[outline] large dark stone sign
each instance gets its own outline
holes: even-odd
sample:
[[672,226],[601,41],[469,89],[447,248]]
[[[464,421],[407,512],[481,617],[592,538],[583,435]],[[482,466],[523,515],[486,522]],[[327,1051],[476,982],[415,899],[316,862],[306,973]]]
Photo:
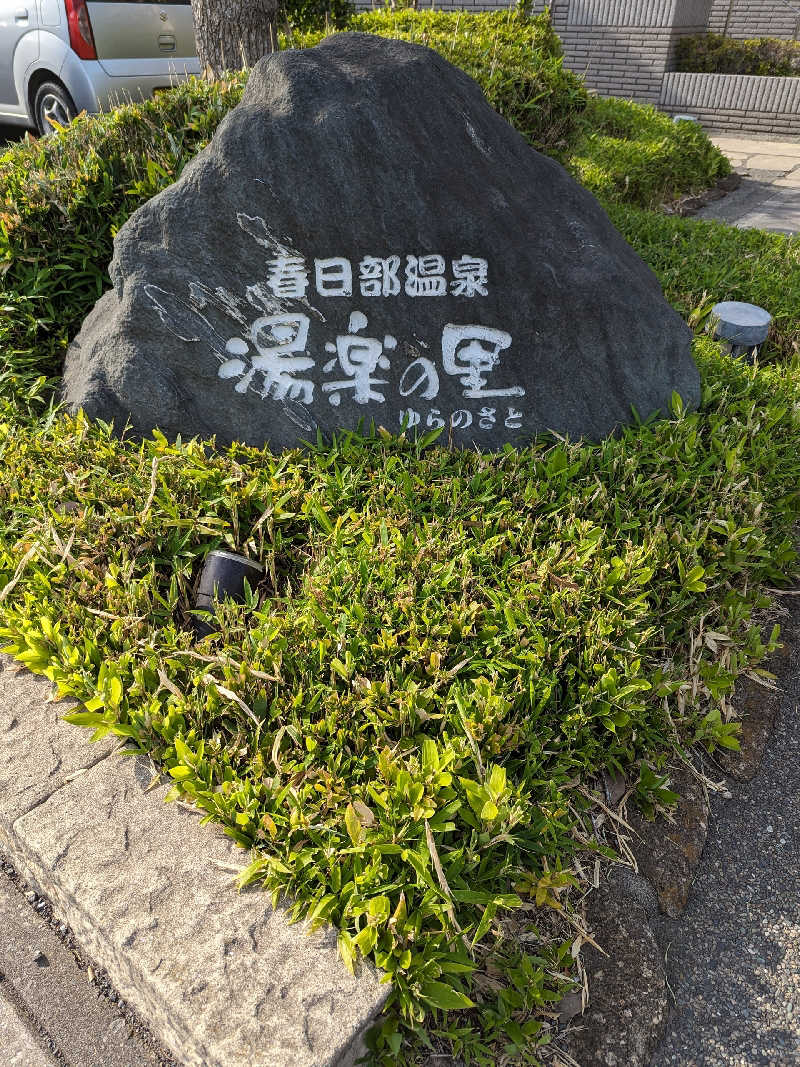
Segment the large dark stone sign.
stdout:
[[100,299],[68,353],[62,395],[68,406],[147,435],[156,426],[168,435],[200,435],[280,448],[362,423],[419,433],[443,427],[442,443],[485,450],[524,444],[542,430],[600,439],[633,415],[668,414],[673,390],[690,405],[699,402],[699,377],[690,352],[690,331],[666,302],[656,278],[614,228],[597,201],[554,162],[533,150],[488,104],[474,81],[426,47],[359,34],[340,34],[311,49],[267,56],[252,71],[243,100],[174,185],[138,210],[118,233],[110,272],[115,288]]

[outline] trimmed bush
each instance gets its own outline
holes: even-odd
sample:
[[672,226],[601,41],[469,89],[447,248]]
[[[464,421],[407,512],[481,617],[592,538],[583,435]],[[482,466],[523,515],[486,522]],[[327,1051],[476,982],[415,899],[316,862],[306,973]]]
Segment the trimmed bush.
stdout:
[[730,173],[730,163],[713,144],[699,125],[694,123],[676,123],[653,107],[619,99],[592,97],[582,117],[582,133],[570,151],[567,166],[577,179],[605,202],[624,202],[646,207],[654,207],[686,193],[708,188],[719,178]]
[[800,76],[800,42],[764,37],[747,40],[738,40],[711,33],[683,37],[678,40],[676,52],[677,71],[685,72],[734,74],[769,76]]
[[282,0],[280,14],[289,26],[298,32],[304,32],[343,26],[354,12],[354,4],[348,0]]

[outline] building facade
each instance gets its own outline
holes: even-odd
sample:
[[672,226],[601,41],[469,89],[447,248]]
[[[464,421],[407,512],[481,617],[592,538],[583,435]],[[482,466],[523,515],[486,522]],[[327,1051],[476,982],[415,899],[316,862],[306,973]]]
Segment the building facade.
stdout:
[[[563,42],[565,66],[584,77],[587,87],[600,95],[621,97],[655,105],[670,113],[689,113],[697,117],[709,128],[752,132],[764,135],[800,136],[800,78],[773,78],[738,75],[676,73],[675,50],[681,37],[710,31],[741,39],[765,36],[800,40],[800,0],[550,0],[549,6],[554,27]],[[508,8],[509,0],[434,0],[431,6],[446,10],[484,11]],[[375,0],[356,0],[360,9],[384,5]],[[545,9],[545,0],[533,0],[532,10],[537,13]]]

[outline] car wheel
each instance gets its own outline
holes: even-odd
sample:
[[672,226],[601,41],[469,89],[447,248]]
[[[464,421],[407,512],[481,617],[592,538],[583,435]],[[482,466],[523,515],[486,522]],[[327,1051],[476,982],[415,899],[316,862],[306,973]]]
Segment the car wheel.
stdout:
[[48,136],[55,132],[56,128],[53,123],[63,126],[67,125],[77,116],[77,109],[69,94],[60,84],[47,82],[41,85],[36,93],[34,104],[34,120],[40,136]]

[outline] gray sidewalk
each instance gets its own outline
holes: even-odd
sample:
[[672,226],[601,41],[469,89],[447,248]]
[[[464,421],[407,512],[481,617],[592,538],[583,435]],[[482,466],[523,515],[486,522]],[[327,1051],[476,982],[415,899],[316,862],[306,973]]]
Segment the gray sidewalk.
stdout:
[[0,1045],[3,1049],[5,1067],[55,1067],[56,1061],[41,1049],[29,1027],[6,998],[0,984]]
[[742,176],[742,184],[736,191],[700,210],[697,214],[698,218],[715,219],[740,228],[756,228],[784,234],[800,233],[800,142],[789,141],[763,140],[711,134],[711,139],[729,158],[736,172]]

